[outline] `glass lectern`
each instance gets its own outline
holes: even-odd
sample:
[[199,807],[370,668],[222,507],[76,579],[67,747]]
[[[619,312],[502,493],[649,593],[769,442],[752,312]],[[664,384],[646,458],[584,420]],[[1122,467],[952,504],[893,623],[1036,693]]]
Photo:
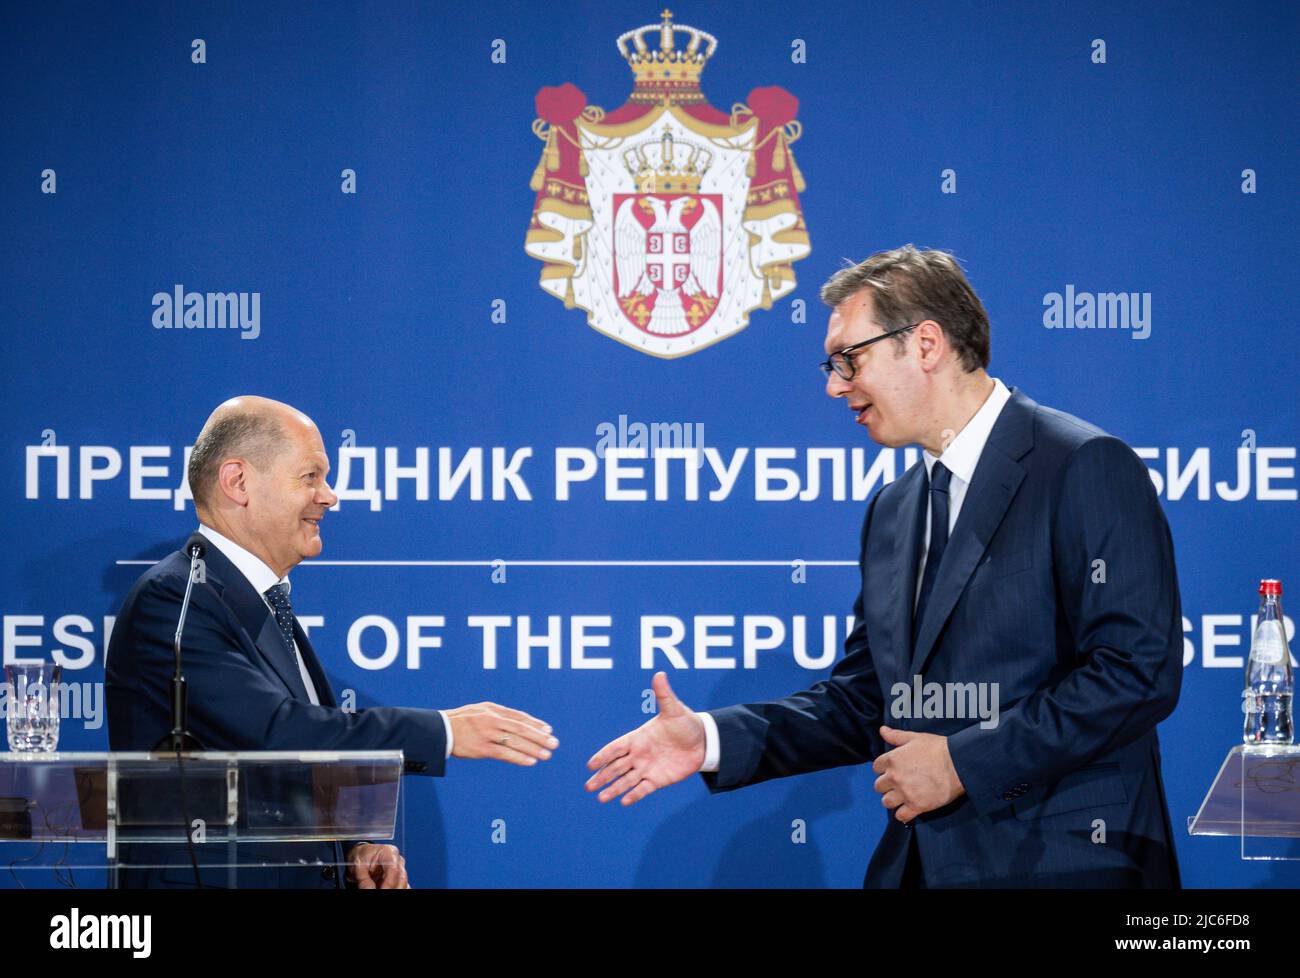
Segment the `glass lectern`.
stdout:
[[1189,835],[1237,836],[1241,843],[1241,858],[1252,860],[1300,860],[1300,746],[1280,745],[1237,745],[1229,751],[1196,815],[1188,818]]
[[131,752],[57,753],[0,752],[0,843],[33,843],[37,854],[11,859],[8,867],[20,884],[15,868],[106,868],[108,885],[117,887],[123,867],[148,867],[151,851],[175,850],[178,845],[202,854],[205,868],[221,867],[224,886],[237,887],[240,868],[296,864],[266,860],[267,852],[283,852],[271,843],[390,841],[403,848],[400,814],[402,751],[203,751],[183,754]]

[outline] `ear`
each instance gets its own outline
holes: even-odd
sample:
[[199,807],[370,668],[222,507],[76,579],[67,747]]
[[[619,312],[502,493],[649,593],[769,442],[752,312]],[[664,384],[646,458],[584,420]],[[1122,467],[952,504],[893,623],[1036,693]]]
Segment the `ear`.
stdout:
[[916,331],[918,347],[921,351],[923,368],[932,369],[937,367],[944,353],[949,347],[948,340],[941,327],[936,321],[927,319],[918,324]]
[[220,490],[225,497],[240,506],[248,505],[249,495],[247,481],[249,474],[247,465],[240,459],[231,459],[222,463],[219,469],[217,483]]

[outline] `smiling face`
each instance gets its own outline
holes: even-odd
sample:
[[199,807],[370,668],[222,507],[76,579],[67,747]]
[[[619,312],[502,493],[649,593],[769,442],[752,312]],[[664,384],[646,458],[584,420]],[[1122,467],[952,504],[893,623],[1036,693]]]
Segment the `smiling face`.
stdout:
[[[925,389],[925,374],[917,357],[912,355],[916,348],[916,335],[924,326],[902,334],[905,345],[900,350],[895,339],[886,339],[850,355],[856,367],[852,380],[845,380],[832,371],[827,380],[826,391],[829,396],[845,398],[858,423],[864,426],[873,440],[886,447],[901,447],[918,441]],[[865,287],[834,308],[829,320],[825,344],[827,355],[887,332],[875,319],[872,291]]]
[[249,536],[257,542],[257,553],[280,577],[303,559],[317,557],[322,550],[319,522],[337,499],[326,481],[330,465],[319,431],[305,416],[296,413],[283,421],[284,441],[264,470],[250,465],[244,470],[247,501],[245,527]]

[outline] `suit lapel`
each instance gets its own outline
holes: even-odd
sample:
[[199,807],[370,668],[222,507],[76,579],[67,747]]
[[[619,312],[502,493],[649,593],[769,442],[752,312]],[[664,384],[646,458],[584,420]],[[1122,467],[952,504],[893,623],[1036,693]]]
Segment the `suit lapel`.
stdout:
[[[908,675],[922,674],[941,632],[974,570],[1006,513],[1026,473],[1018,461],[1032,446],[1032,420],[1035,403],[1013,388],[1009,400],[998,417],[981,454],[945,550],[910,660]],[[915,566],[919,559],[919,549],[912,565],[910,579],[915,582]]]
[[268,609],[266,617],[255,641],[258,650],[288,687],[295,698],[305,700],[309,699],[300,671],[291,650],[285,646],[283,636],[275,619]]
[[319,702],[324,706],[333,707],[337,705],[328,679],[323,670],[305,631],[295,617],[294,625],[295,637],[299,652],[303,660],[316,691]]
[[248,580],[215,545],[209,545],[205,559],[210,583],[214,577],[221,585],[221,597],[252,639],[258,652],[272,672],[282,681],[295,697],[306,700],[307,693],[291,651],[286,648],[279,628],[268,605]]

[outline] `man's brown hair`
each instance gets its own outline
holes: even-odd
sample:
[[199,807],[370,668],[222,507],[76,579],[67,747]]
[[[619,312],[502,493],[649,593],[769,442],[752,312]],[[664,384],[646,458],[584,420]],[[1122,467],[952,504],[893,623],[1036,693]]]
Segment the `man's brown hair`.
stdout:
[[[880,252],[859,263],[836,272],[822,287],[820,295],[823,302],[834,308],[865,288],[871,289],[878,324],[886,331],[897,329],[928,319],[938,322],[967,374],[990,363],[990,326],[986,311],[955,258],[946,252],[917,248],[909,244],[897,249]],[[905,333],[891,339],[900,349],[907,344]]]

